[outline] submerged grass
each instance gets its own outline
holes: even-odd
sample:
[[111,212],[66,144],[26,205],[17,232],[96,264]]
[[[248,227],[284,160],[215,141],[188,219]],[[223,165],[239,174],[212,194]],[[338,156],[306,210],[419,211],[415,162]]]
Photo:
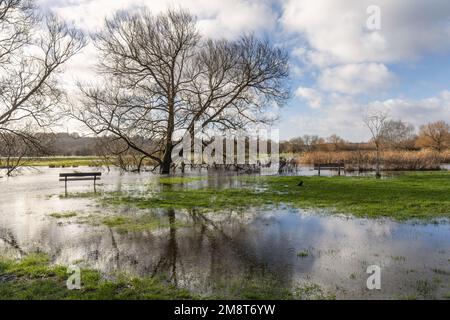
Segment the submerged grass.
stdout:
[[[425,173],[409,173],[386,179],[377,179],[370,177],[307,177],[285,176],[255,177],[240,177],[246,185],[240,188],[229,188],[219,189],[215,188],[183,189],[164,189],[159,193],[148,195],[135,196],[115,194],[104,194],[101,198],[102,203],[106,205],[120,205],[135,206],[142,209],[151,208],[169,208],[188,209],[192,208],[216,210],[231,208],[244,208],[249,207],[285,205],[303,208],[323,208],[334,213],[352,214],[358,217],[378,218],[383,217],[389,217],[397,220],[450,218],[450,172],[427,172]],[[301,180],[304,182],[302,187],[297,185]]]
[[271,276],[266,274],[264,277],[252,278],[228,279],[226,281],[215,281],[214,290],[221,292],[219,295],[214,295],[210,298],[222,300],[222,299],[233,300],[237,299],[252,300],[335,300],[336,298],[335,294],[327,292],[320,286],[314,283],[295,284],[292,288],[288,287],[283,283]]
[[16,261],[0,258],[0,299],[4,300],[8,299],[27,300],[35,299],[46,300],[64,300],[68,299],[79,300],[103,300],[128,299],[132,300],[149,299],[190,299],[195,297],[188,292],[163,283],[153,278],[138,278],[125,275],[118,275],[114,281],[104,279],[99,271],[87,269],[81,269],[81,290],[67,290],[66,283],[69,275],[66,268],[62,266],[51,266],[48,256],[41,254],[31,254],[21,261]]
[[74,212],[70,211],[68,212],[58,212],[52,213],[48,216],[50,216],[54,218],[59,219],[69,218],[77,216],[77,212]]
[[61,194],[60,193],[59,198],[63,199],[68,198],[74,199],[91,198],[101,197],[102,195],[101,193],[93,192],[71,192],[73,193]]
[[156,217],[150,214],[143,214],[145,215],[133,216],[115,215],[101,219],[100,223],[116,230],[121,233],[130,233],[135,232],[150,231],[162,228],[179,228],[185,226],[183,223],[178,221],[171,223],[166,219],[160,217]]
[[308,250],[305,250],[297,253],[297,257],[301,258],[305,258],[309,256],[310,254]]

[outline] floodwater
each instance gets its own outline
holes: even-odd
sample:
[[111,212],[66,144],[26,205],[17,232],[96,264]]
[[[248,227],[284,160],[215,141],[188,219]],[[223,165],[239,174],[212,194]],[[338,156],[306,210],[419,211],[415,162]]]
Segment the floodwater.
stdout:
[[[66,265],[77,263],[103,271],[106,275],[121,272],[162,278],[171,283],[197,293],[222,297],[234,297],[250,292],[246,297],[254,297],[255,292],[281,292],[285,290],[295,291],[306,287],[311,289],[312,298],[334,297],[340,299],[446,298],[450,293],[450,222],[432,223],[400,223],[387,220],[371,220],[329,215],[325,212],[287,208],[267,209],[254,209],[242,211],[204,212],[181,210],[149,210],[138,213],[156,216],[169,222],[166,226],[154,230],[124,233],[104,226],[80,223],[79,216],[88,216],[93,213],[107,214],[112,210],[121,210],[120,214],[136,214],[134,210],[102,208],[94,200],[83,198],[64,198],[64,182],[58,182],[58,173],[73,171],[69,169],[43,169],[39,171],[31,171],[17,177],[0,179],[0,255],[19,257],[38,251],[48,253],[54,263]],[[110,191],[144,192],[155,178],[151,173],[121,175],[117,171],[103,174],[99,190]],[[367,268],[372,265],[381,267],[381,290],[367,290]],[[202,182],[193,182],[194,187],[205,183],[218,188],[236,187],[236,179],[221,176]],[[69,183],[69,192],[92,191],[92,183],[87,181]],[[54,219],[50,213],[78,211],[78,218]],[[81,171],[94,170],[86,168],[77,168]]]

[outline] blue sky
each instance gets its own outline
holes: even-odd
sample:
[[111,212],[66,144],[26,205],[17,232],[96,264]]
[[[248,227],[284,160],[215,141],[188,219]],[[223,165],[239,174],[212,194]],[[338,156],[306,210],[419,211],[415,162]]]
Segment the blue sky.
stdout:
[[[283,139],[306,134],[315,134],[326,136],[336,133],[349,140],[358,141],[369,138],[362,122],[363,115],[367,110],[380,109],[388,111],[392,118],[404,120],[418,126],[430,121],[441,120],[450,121],[450,1],[446,0],[259,0],[232,0],[226,1],[200,0],[38,0],[41,5],[88,32],[100,29],[104,18],[120,9],[147,7],[157,14],[169,7],[180,6],[188,9],[198,17],[200,30],[206,37],[234,39],[244,32],[252,32],[270,38],[274,44],[285,47],[291,54],[291,77],[289,83],[292,90],[292,99],[279,111],[281,118],[277,125]],[[95,62],[95,51],[89,46],[82,55],[76,57],[67,68],[67,82],[92,78],[92,67]],[[367,20],[375,17],[367,9],[371,4],[379,8],[380,28],[368,28]]]

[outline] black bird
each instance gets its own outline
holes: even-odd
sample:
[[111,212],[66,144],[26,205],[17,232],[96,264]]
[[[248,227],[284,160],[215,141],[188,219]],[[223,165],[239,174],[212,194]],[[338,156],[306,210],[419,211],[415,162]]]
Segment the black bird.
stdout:
[[297,185],[301,187],[302,185],[303,187],[304,182],[305,181],[302,181]]

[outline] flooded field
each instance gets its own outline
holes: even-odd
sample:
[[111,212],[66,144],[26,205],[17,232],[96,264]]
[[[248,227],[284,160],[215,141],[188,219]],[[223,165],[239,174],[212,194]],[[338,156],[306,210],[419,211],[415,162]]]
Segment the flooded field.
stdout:
[[[450,224],[446,219],[439,223],[413,222],[396,222],[386,219],[362,219],[329,214],[325,211],[296,209],[284,206],[268,209],[223,210],[214,212],[177,209],[141,209],[104,207],[94,199],[79,197],[64,197],[64,182],[58,182],[58,173],[73,171],[68,169],[40,169],[16,177],[0,179],[0,255],[19,258],[31,252],[44,252],[50,255],[53,263],[62,265],[77,264],[101,270],[108,276],[118,272],[157,277],[198,294],[211,297],[246,298],[278,298],[284,291],[297,292],[299,298],[373,299],[414,298],[447,298],[450,294]],[[108,173],[104,172],[98,189],[105,191],[145,192],[157,177],[149,173],[122,175],[114,171]],[[121,216],[144,216],[160,221],[160,227],[146,230],[123,231],[103,224],[88,223],[97,215],[107,216],[120,211]],[[228,188],[240,184],[233,176],[217,176],[189,184],[193,188],[203,187]],[[376,265],[381,267],[381,290],[367,290],[367,266]],[[90,181],[68,183],[69,193],[94,191]],[[80,171],[94,170],[80,167]]]

